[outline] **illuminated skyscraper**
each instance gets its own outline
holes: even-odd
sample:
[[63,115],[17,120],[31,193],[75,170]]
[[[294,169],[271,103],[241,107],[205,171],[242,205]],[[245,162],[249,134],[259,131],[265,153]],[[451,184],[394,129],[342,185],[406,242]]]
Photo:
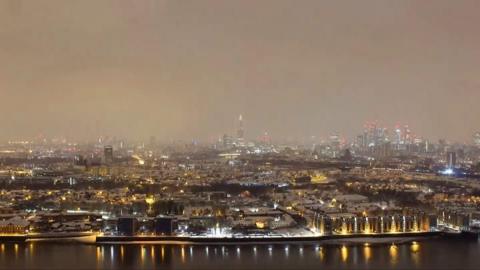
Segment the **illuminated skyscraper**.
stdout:
[[238,121],[237,138],[237,145],[240,146],[245,146],[244,131],[243,121],[243,117],[240,113]]
[[355,143],[357,148],[361,149],[365,148],[365,137],[362,133],[361,135],[357,135],[356,140],[356,142]]
[[105,163],[109,164],[113,163],[113,147],[109,145],[104,147],[104,155]]
[[264,136],[261,136],[260,140],[262,143],[269,144],[271,142],[271,138],[267,131],[265,131],[263,135]]
[[447,166],[449,169],[453,169],[456,165],[456,153],[452,151],[448,152],[447,153]]
[[224,134],[222,140],[224,149],[225,148],[231,148],[233,145],[233,141],[232,137],[227,134]]
[[238,121],[239,121],[238,123],[237,138],[238,139],[240,140],[241,138],[243,141],[244,137],[244,132],[243,121],[243,117],[240,113],[239,117]]
[[376,123],[374,122],[367,122],[364,126],[364,133],[365,147],[371,147],[375,145],[375,137]]
[[406,144],[411,144],[412,142],[411,131],[408,125],[405,125],[402,133],[402,137],[403,137],[402,139],[405,145]]
[[340,138],[338,134],[332,134],[329,139],[330,139],[330,143],[333,148],[339,148],[340,144]]
[[474,134],[473,141],[475,146],[480,147],[480,132],[478,132]]
[[394,143],[398,145],[402,144],[402,133],[399,125],[396,125],[395,130],[395,134]]

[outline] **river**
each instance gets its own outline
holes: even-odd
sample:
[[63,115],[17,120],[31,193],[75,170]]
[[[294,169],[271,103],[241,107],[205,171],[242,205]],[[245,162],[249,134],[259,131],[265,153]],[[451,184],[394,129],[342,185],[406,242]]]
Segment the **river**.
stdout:
[[197,245],[144,245],[134,244],[112,245],[91,245],[68,243],[42,243],[38,242],[22,243],[4,243],[0,245],[0,269],[229,269],[385,269],[480,269],[480,243],[475,241],[435,239],[418,242],[412,242],[396,245],[383,244],[379,245],[365,244],[351,246],[331,245],[294,244],[286,245],[279,244],[273,245],[211,245],[207,246]]

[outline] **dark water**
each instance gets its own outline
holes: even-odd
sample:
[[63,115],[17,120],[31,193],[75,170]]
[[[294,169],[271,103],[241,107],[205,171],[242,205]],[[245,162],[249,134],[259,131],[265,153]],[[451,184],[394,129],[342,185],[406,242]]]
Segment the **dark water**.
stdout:
[[0,245],[0,269],[480,269],[480,243],[468,241],[450,240],[431,240],[393,246],[389,245],[326,246],[304,245],[257,245],[237,246],[233,245],[223,246],[204,246],[144,245],[96,245],[32,243],[19,244],[5,243]]

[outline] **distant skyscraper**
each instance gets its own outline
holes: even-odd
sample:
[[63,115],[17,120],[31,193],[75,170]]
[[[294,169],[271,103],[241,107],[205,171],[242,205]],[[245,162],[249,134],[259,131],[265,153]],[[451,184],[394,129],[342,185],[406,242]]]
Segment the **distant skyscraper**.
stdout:
[[402,133],[399,125],[398,124],[395,128],[395,133],[394,144],[398,145],[402,144]]
[[412,143],[411,138],[412,140],[411,135],[411,131],[408,125],[405,125],[403,130],[402,137],[403,135],[402,141],[403,139],[404,144],[410,144]]
[[454,168],[456,165],[456,153],[452,151],[448,151],[450,152],[447,152],[447,167],[450,169]]
[[474,145],[478,146],[479,148],[480,146],[480,132],[478,132],[474,134],[474,138],[473,139]]
[[261,142],[266,143],[264,144],[269,144],[271,142],[271,138],[268,133],[266,130],[261,138]]
[[335,148],[339,148],[340,144],[340,139],[339,135],[335,134],[332,134],[329,139],[330,139],[330,145]]
[[245,142],[244,135],[245,135],[243,123],[243,117],[240,113],[238,121],[237,139],[237,145],[240,146],[245,146]]
[[224,134],[222,139],[223,147],[229,149],[227,148],[231,148],[233,145],[233,141],[232,137],[227,134]]
[[368,122],[368,120],[364,125],[364,130],[362,135],[363,137],[363,143],[362,148],[366,148],[370,146],[371,142],[372,142],[374,125],[372,122]]
[[104,154],[105,164],[106,162],[108,164],[113,163],[113,147],[109,145],[104,147]]
[[356,141],[355,143],[357,148],[362,149],[365,147],[364,139],[364,135],[362,134],[363,135],[358,135],[357,134]]
[[367,147],[371,147],[375,145],[375,143],[376,137],[375,139],[376,133],[376,122],[367,122],[365,126],[366,141],[366,145]]
[[386,142],[379,145],[375,145],[373,148],[373,155],[378,159],[382,159],[390,157],[392,153],[391,144],[390,142]]
[[237,137],[239,139],[244,139],[244,130],[243,121],[243,117],[240,113],[239,117],[238,122],[239,120],[238,124]]

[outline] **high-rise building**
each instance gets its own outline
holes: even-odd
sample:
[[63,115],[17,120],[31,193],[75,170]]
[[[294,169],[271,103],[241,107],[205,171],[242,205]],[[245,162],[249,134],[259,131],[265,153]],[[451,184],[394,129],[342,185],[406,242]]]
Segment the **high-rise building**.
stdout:
[[104,147],[104,159],[107,164],[113,163],[113,147],[109,145],[108,145]]
[[397,149],[400,144],[403,144],[402,139],[402,134],[401,130],[399,126],[396,126],[395,130],[395,134],[394,143],[395,144],[397,145]]
[[371,147],[375,145],[376,135],[376,123],[374,122],[367,122],[365,125],[364,136],[365,134],[366,147]]
[[224,134],[222,139],[223,147],[227,149],[232,147],[233,145],[233,140],[231,136],[227,134]]
[[365,147],[366,143],[365,140],[366,136],[362,134],[356,137],[356,143],[355,143],[357,148],[362,149],[366,147],[366,145]]
[[267,131],[266,130],[262,136],[261,135],[260,141],[265,144],[270,144],[271,142],[271,138]]
[[86,165],[86,160],[83,155],[75,155],[74,160],[74,165],[78,166],[82,166]]
[[392,151],[390,142],[386,142],[379,145],[375,145],[372,150],[373,151],[372,155],[378,159],[382,159],[390,157],[392,155]]
[[478,133],[475,133],[473,139],[474,145],[480,147],[480,132],[476,132]]
[[428,153],[430,150],[430,144],[428,140],[425,140],[424,149],[425,153]]
[[403,127],[402,138],[403,136],[402,140],[404,143],[405,144],[411,144],[412,142],[411,131],[408,125],[406,125]]
[[340,145],[340,138],[338,134],[332,134],[331,136],[330,134],[329,141],[330,139],[330,144],[333,148],[338,149]]
[[447,157],[446,162],[447,160],[447,166],[449,169],[453,169],[456,165],[456,152],[450,151],[448,152],[447,153]]
[[243,117],[240,113],[238,121],[237,138],[237,145],[240,146],[245,146],[245,142],[244,135],[245,135],[243,123]]
[[243,121],[243,117],[240,113],[239,117],[238,122],[237,139],[242,139],[243,141],[244,137],[244,132]]

